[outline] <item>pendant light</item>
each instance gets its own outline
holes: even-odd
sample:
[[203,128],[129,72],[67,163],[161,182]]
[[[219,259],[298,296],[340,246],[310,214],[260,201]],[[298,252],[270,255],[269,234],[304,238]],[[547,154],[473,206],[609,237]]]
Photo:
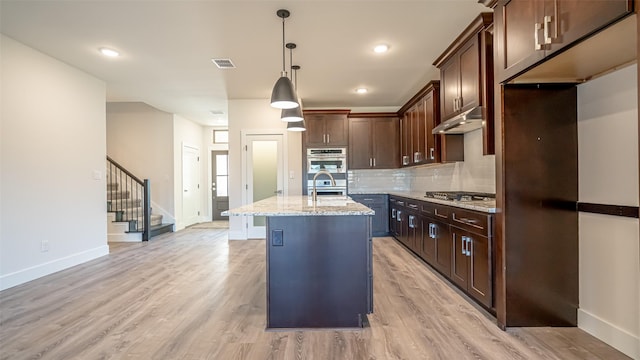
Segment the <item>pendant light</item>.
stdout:
[[[306,125],[302,113],[301,102],[299,99],[298,102],[300,105],[299,107],[291,110],[296,110],[299,112],[300,120],[301,121],[289,122],[288,121],[287,128],[288,131],[306,131]],[[297,72],[300,68],[300,65],[292,65],[291,67],[294,78],[295,88],[297,92]]]
[[[288,109],[283,109],[281,112],[281,120],[287,122],[299,122],[303,120],[303,118],[301,110],[301,106],[297,106],[299,107]],[[287,43],[286,48],[290,50],[290,66],[292,79],[293,81],[293,74],[294,74],[292,58],[292,50],[296,48],[296,43]],[[297,92],[297,84],[294,85],[294,91]],[[296,70],[300,68],[298,65]],[[299,105],[301,103],[298,101]]]
[[295,108],[299,106],[296,94],[291,81],[287,76],[285,65],[285,19],[290,16],[290,12],[284,9],[280,9],[276,13],[278,17],[282,18],[282,49],[283,53],[282,60],[282,71],[281,76],[277,81],[272,91],[271,102],[271,106],[276,108],[285,109]]

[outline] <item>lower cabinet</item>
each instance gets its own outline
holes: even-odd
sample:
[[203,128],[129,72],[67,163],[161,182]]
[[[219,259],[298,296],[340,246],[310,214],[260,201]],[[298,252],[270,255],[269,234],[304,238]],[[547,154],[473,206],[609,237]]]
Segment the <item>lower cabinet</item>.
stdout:
[[447,276],[451,276],[452,252],[452,240],[448,223],[428,218],[426,227],[429,229],[427,231],[428,239],[425,243],[425,248],[423,252],[425,255],[425,260],[433,266],[443,274]]
[[452,226],[451,229],[451,237],[453,241],[453,254],[450,278],[471,296],[483,304],[488,307],[492,307],[492,286],[491,245],[489,238],[475,234],[469,232]]
[[476,211],[464,210],[454,207],[393,196],[389,197],[390,216],[390,233],[400,242],[473,298],[489,309],[493,309],[493,262],[492,253],[493,215]]
[[349,195],[353,200],[366,206],[375,211],[375,214],[372,219],[372,236],[385,236],[389,235],[389,208],[388,195],[382,194],[355,194],[353,195]]

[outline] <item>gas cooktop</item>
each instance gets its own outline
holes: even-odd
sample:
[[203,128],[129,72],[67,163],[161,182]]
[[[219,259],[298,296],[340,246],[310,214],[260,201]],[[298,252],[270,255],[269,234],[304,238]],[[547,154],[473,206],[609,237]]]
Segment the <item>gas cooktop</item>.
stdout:
[[458,192],[440,191],[438,192],[426,192],[425,197],[443,200],[458,201],[464,202],[467,201],[480,201],[495,200],[495,194],[484,193],[466,192]]

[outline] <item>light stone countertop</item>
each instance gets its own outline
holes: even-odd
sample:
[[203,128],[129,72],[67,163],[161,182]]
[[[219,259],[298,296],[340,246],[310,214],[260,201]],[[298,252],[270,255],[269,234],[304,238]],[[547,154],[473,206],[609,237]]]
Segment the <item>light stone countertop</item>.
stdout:
[[390,191],[386,192],[378,191],[359,191],[357,192],[349,192],[349,195],[374,194],[385,194],[407,198],[422,201],[457,207],[460,208],[488,213],[495,213],[497,212],[495,200],[479,201],[469,201],[465,202],[449,200],[445,200],[430,198],[426,198],[424,192],[410,192]]
[[313,203],[310,196],[276,196],[226,211],[221,214],[224,216],[338,216],[361,215],[375,215],[374,211],[367,207],[354,201],[347,197],[341,196],[319,196],[317,203]]

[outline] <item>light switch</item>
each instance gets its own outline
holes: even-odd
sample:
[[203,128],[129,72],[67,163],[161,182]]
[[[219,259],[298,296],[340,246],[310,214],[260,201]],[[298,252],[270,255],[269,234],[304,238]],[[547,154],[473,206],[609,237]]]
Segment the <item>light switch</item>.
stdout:
[[294,179],[294,171],[290,171],[289,174],[289,179]]
[[283,246],[283,230],[272,230],[271,233],[271,240],[272,246]]
[[102,178],[102,172],[98,170],[94,170],[93,173],[93,179],[96,180],[101,180]]

